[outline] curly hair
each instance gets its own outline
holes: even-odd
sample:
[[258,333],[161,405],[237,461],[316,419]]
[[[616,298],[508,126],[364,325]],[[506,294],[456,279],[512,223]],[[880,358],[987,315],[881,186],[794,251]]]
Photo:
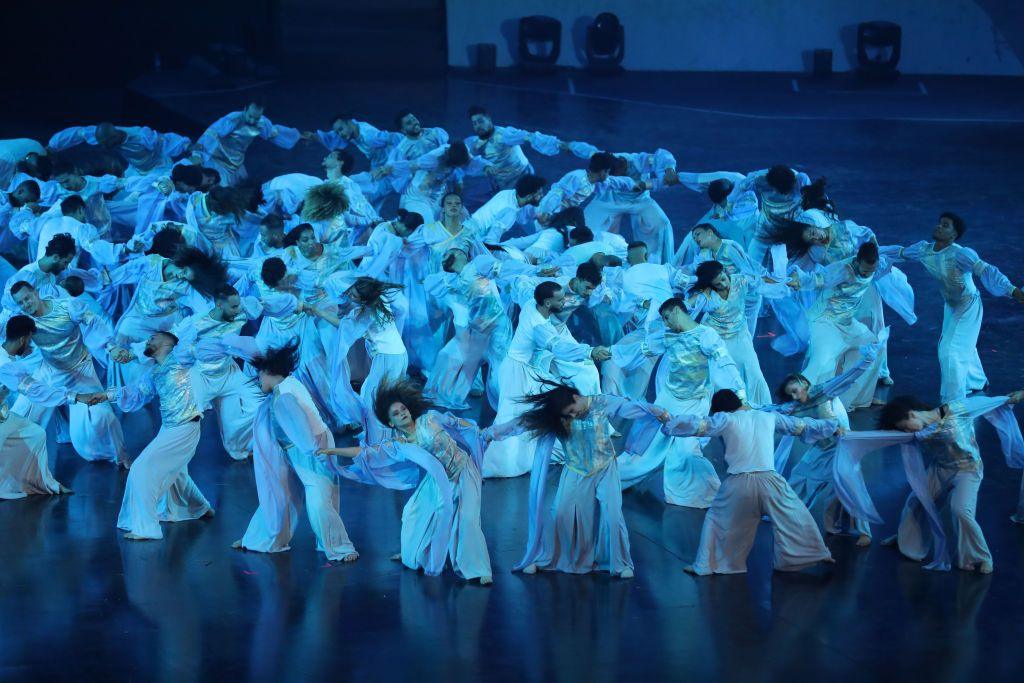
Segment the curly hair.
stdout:
[[374,414],[381,423],[387,426],[390,422],[389,410],[394,403],[401,403],[408,409],[414,420],[418,418],[433,406],[423,395],[423,387],[412,379],[405,378],[392,382],[381,382],[373,396],[373,406]]
[[348,210],[350,203],[344,189],[340,183],[334,182],[326,182],[309,188],[305,196],[302,215],[304,221],[319,221],[330,220]]

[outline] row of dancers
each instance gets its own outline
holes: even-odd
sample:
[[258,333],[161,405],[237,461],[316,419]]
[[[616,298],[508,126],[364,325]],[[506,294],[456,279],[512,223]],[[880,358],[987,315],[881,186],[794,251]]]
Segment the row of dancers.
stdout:
[[[287,551],[304,505],[320,551],[340,562],[359,558],[340,516],[341,479],[414,492],[403,510],[400,560],[409,568],[493,581],[480,521],[481,479],[530,475],[529,531],[519,568],[634,575],[621,493],[661,472],[666,504],[708,509],[692,570],[698,574],[742,572],[761,519],[772,523],[775,569],[792,570],[832,559],[822,535],[849,533],[868,546],[878,516],[859,463],[869,454],[899,444],[910,491],[893,544],[930,568],[992,572],[994,562],[974,514],[984,467],[974,430],[978,416],[994,424],[1008,465],[1024,467],[1024,441],[1011,411],[1024,392],[991,397],[976,346],[983,311],[975,276],[990,293],[1024,302],[1024,292],[960,241],[967,229],[957,214],[942,213],[930,239],[910,245],[880,245],[872,230],[841,217],[824,183],[783,165],[747,174],[681,172],[671,152],[611,153],[584,142],[498,125],[478,106],[468,112],[474,135],[454,142],[442,128],[423,128],[413,112],[399,112],[392,132],[340,115],[324,130],[304,132],[269,122],[260,104],[253,103],[214,122],[195,143],[181,135],[106,123],[60,130],[45,147],[31,140],[0,141],[1,250],[24,267],[4,263],[0,498],[67,491],[50,473],[46,428],[86,459],[131,467],[117,524],[129,540],[161,539],[161,523],[213,516],[213,509],[188,474],[204,415],[213,410],[229,457],[253,460],[259,506],[236,547],[259,552]],[[938,281],[945,308],[938,353],[942,392],[934,409],[912,397],[882,398],[889,383],[885,306],[913,325],[914,293],[898,262],[918,262]],[[327,149],[320,176],[292,173],[250,186],[244,158],[257,137],[284,148],[317,143]],[[753,345],[754,333],[769,311],[782,329],[771,348],[784,355],[805,354],[801,372],[786,377],[773,399]],[[676,247],[672,224],[653,196],[679,187],[705,192],[711,206]],[[133,462],[125,447],[119,414],[157,404],[162,428]],[[586,163],[550,185],[536,173],[523,148],[548,156],[571,153]],[[877,431],[851,432],[847,412],[881,405]],[[470,213],[463,202],[464,177],[479,176],[491,196]],[[486,430],[463,416],[477,396],[497,415]],[[711,437],[722,438],[727,473],[723,482],[704,451]],[[946,497],[953,517],[955,561],[939,508]],[[563,467],[553,504],[545,490],[551,465]],[[371,170],[353,174],[352,149],[365,156]],[[334,434],[354,436],[359,445],[336,448]],[[1024,523],[1024,481],[1014,520]],[[618,235],[628,221],[633,240]]]

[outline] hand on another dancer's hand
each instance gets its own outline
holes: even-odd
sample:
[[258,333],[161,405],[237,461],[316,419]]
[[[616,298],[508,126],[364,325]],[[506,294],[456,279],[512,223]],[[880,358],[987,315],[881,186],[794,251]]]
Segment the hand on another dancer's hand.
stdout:
[[845,430],[842,426],[838,426],[833,434],[834,437],[840,438],[844,436],[846,432],[846,428]]
[[599,347],[594,347],[591,353],[591,358],[595,361],[605,361],[610,359],[611,355],[610,351],[607,347],[601,346],[597,346]]
[[1012,298],[1018,303],[1024,303],[1024,292],[1019,288],[1015,288],[1011,294]]
[[671,414],[667,411],[661,408],[655,406],[653,411],[652,411],[655,417],[660,423],[665,424],[671,420]]
[[1008,398],[1009,398],[1008,402],[1011,404],[1015,404],[1024,401],[1024,389],[1018,390],[1011,393]]
[[315,133],[311,131],[303,131],[300,135],[300,139],[306,142],[310,141],[315,137]]
[[662,182],[667,186],[673,186],[679,184],[679,178],[676,169],[670,167],[666,169],[663,174]]

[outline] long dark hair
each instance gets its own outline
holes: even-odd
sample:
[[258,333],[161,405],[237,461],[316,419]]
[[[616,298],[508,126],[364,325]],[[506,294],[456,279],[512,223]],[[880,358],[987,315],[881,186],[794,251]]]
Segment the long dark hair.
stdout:
[[810,184],[801,188],[801,205],[804,210],[817,209],[822,211],[835,219],[838,219],[838,213],[834,203],[830,197],[826,194],[826,178],[820,177]]
[[712,288],[712,281],[724,271],[724,265],[720,262],[712,260],[700,263],[695,270],[696,282],[689,288],[688,293],[692,295],[697,292],[707,290]]
[[269,348],[264,354],[253,359],[251,364],[257,371],[282,377],[288,377],[294,372],[298,365],[299,357],[298,349],[300,344],[296,338],[284,346]]
[[569,433],[569,427],[566,420],[562,415],[562,411],[573,402],[580,393],[578,389],[566,384],[540,378],[540,384],[547,389],[539,393],[527,395],[518,401],[531,407],[519,416],[519,422],[527,429],[537,435],[554,434],[559,437],[567,437]]
[[406,378],[391,382],[383,381],[374,393],[373,402],[374,413],[381,424],[388,425],[390,421],[389,412],[390,406],[396,403],[401,403],[408,409],[414,420],[418,418],[431,408],[431,403],[424,398],[422,386],[410,379]]
[[586,228],[585,216],[583,210],[577,206],[572,206],[555,213],[550,220],[550,226],[559,232],[563,240],[563,248],[568,249],[570,246],[570,233],[573,229],[580,228]]
[[228,269],[224,262],[217,255],[209,255],[195,248],[187,247],[178,252],[173,258],[174,264],[180,268],[190,268],[193,272],[193,278],[190,282],[191,286],[205,296],[212,298],[218,290],[228,283]]
[[877,419],[877,428],[883,430],[895,430],[897,424],[908,418],[910,411],[925,411],[932,410],[931,406],[926,405],[914,396],[905,395],[893,398],[883,407]]
[[396,320],[391,308],[395,293],[403,289],[402,285],[378,280],[366,276],[357,278],[351,288],[355,290],[359,297],[357,304],[364,310],[371,310],[377,321],[386,323]]
[[786,217],[777,216],[771,219],[765,232],[767,242],[778,244],[785,244],[788,258],[797,258],[806,254],[812,245],[803,239],[803,231],[814,226]]

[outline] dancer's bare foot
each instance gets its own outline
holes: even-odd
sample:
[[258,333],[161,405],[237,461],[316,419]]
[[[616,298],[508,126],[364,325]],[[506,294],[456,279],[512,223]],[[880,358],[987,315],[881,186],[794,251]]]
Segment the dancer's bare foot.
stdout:
[[632,579],[634,576],[634,571],[628,568],[619,573],[619,577],[622,579]]
[[537,568],[536,564],[530,564],[523,568],[522,572],[525,574],[534,574],[537,572]]
[[1015,514],[1010,516],[1010,521],[1015,524],[1024,525],[1024,516]]
[[986,561],[984,561],[979,564],[978,568],[978,572],[982,574],[991,574],[993,571],[993,563]]
[[480,585],[484,586],[488,586],[493,584],[493,580],[492,576],[484,576],[480,577],[479,581]]
[[398,553],[393,555],[390,557],[390,561],[401,562],[402,558],[401,553]]
[[895,547],[898,543],[898,539],[897,535],[893,535],[882,540],[881,545],[885,547]]
[[122,469],[126,471],[130,470],[131,465],[130,461],[126,460],[119,460],[117,464],[119,469]]
[[691,564],[687,564],[683,566],[683,571],[690,574],[697,575],[697,573],[693,565]]
[[357,552],[353,552],[344,556],[342,559],[342,562],[348,563],[356,561],[359,557],[359,554]]
[[870,536],[862,534],[859,537],[856,542],[857,547],[866,547],[871,545],[872,539]]
[[59,484],[59,489],[58,494],[74,494],[74,491],[70,488],[62,484]]
[[131,532],[124,533],[124,538],[128,540],[157,540],[141,536]]
[[233,549],[240,550],[244,551],[245,549],[242,544],[242,540],[236,540],[231,544],[231,548]]
[[214,517],[215,516],[215,512],[212,508],[210,509],[209,509],[201,515],[200,519],[210,519]]

